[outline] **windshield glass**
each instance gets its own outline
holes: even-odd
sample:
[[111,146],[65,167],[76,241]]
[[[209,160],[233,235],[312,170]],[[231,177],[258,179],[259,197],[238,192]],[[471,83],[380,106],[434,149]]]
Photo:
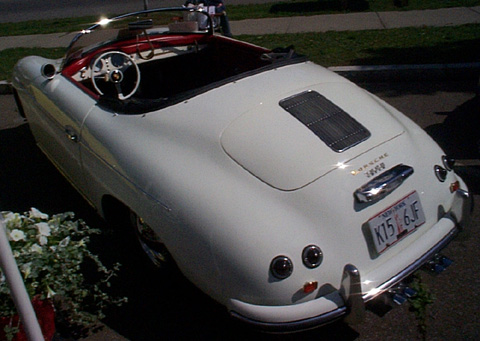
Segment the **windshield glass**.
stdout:
[[102,19],[96,24],[76,35],[69,46],[64,63],[64,66],[81,57],[85,54],[104,45],[127,39],[148,40],[150,36],[157,35],[167,35],[172,33],[179,34],[184,33],[213,34],[210,16],[204,11],[188,8],[181,7],[179,8],[174,8],[147,10],[128,14],[109,19]]

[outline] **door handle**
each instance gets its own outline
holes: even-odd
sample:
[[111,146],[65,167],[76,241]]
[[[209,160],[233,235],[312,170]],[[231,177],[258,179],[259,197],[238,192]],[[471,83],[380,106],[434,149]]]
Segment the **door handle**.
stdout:
[[78,142],[79,139],[77,134],[75,130],[71,127],[70,126],[66,126],[65,128],[65,132],[67,136],[68,139],[73,142]]

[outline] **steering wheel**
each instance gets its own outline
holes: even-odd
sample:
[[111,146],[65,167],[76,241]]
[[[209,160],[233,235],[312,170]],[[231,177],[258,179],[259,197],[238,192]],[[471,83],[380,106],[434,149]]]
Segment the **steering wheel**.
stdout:
[[104,95],[105,91],[108,90],[109,84],[113,84],[117,94],[118,99],[124,100],[132,96],[138,89],[140,82],[140,71],[136,62],[128,55],[122,52],[116,51],[110,51],[99,55],[99,56],[94,59],[91,65],[91,78],[94,88],[100,95]]

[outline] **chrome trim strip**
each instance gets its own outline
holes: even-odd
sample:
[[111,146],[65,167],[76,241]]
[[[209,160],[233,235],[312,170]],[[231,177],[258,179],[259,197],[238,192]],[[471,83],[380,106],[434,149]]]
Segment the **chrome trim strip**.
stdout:
[[400,164],[384,172],[356,190],[354,196],[358,202],[365,203],[369,203],[380,200],[392,192],[402,184],[408,177],[414,173],[414,169],[412,167]]

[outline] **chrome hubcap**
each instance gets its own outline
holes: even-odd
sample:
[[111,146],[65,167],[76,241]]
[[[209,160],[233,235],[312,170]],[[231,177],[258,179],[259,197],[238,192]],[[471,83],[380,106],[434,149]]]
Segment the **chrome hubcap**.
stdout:
[[167,253],[166,249],[164,245],[150,226],[145,223],[142,218],[139,217],[132,213],[132,219],[134,223],[135,232],[142,248],[146,254],[156,267],[164,267],[167,261],[165,256]]

